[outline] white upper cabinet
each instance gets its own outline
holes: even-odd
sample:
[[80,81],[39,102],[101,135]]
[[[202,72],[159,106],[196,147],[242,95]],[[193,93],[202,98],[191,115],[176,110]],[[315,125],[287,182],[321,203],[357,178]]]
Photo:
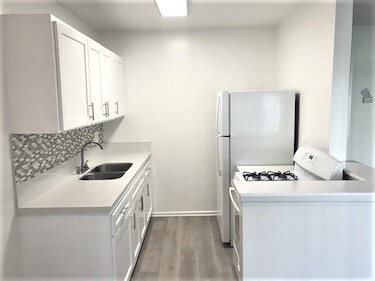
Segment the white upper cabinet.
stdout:
[[124,89],[123,80],[123,65],[121,57],[120,57],[107,49],[103,48],[102,58],[103,64],[102,72],[103,82],[102,94],[105,98],[103,107],[105,108],[106,118],[116,118],[124,115],[124,94],[123,87]]
[[[51,15],[5,15],[5,45],[6,75],[10,128],[10,133],[57,133],[91,124],[114,119],[123,116],[123,101],[124,103],[122,64],[122,59],[83,34],[63,23]],[[110,54],[108,62],[105,59],[104,52]],[[113,61],[118,61],[117,66]]]
[[87,125],[89,123],[88,106],[89,99],[88,98],[89,94],[88,85],[89,87],[88,62],[88,40],[86,36],[71,28],[62,23],[54,22],[57,45],[57,66],[59,75],[60,89],[59,94],[61,117],[61,126],[63,131]]
[[123,65],[122,58],[114,54],[112,61],[113,65],[113,79],[112,83],[114,88],[113,95],[114,109],[113,111],[114,115],[124,115],[124,102],[125,98],[124,93],[123,70]]
[[102,66],[102,46],[93,40],[89,39],[89,71],[90,91],[89,110],[89,114],[90,122],[99,122],[104,119],[102,107],[102,85],[103,87],[101,70]]

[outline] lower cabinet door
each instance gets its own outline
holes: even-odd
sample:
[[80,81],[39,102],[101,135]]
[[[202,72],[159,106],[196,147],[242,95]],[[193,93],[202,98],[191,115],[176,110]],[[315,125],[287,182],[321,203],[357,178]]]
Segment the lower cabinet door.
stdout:
[[135,201],[131,209],[129,214],[130,226],[131,246],[131,249],[132,261],[135,266],[136,262],[141,246],[141,242],[140,238],[139,227],[137,222],[139,215],[139,214],[137,210],[137,201]]
[[140,235],[141,240],[143,239],[146,232],[145,215],[145,208],[144,210],[145,204],[143,191],[143,187],[142,186],[142,190],[139,194],[137,201],[138,222]]
[[114,265],[115,281],[126,281],[130,280],[132,269],[133,262],[131,255],[131,244],[130,237],[131,233],[129,221],[129,217],[124,220],[124,221],[114,237],[113,238],[113,243]]
[[151,217],[152,207],[151,190],[152,186],[151,181],[151,177],[149,176],[146,181],[145,183],[144,192],[144,213],[146,224],[147,226],[149,222]]

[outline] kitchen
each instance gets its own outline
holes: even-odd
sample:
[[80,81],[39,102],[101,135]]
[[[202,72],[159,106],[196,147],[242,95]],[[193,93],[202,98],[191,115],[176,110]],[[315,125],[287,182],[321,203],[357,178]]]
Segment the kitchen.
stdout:
[[[299,7],[276,28],[271,25],[242,28],[235,27],[227,28],[158,31],[142,30],[95,32],[66,9],[52,1],[36,3],[17,1],[5,1],[5,13],[51,13],[95,39],[99,38],[103,45],[121,55],[124,61],[124,81],[126,97],[126,118],[121,121],[112,121],[104,125],[104,135],[106,142],[151,140],[153,157],[154,209],[155,215],[210,215],[216,209],[214,197],[215,187],[215,145],[212,136],[214,129],[214,96],[217,89],[247,89],[294,88],[302,92],[300,123],[300,142],[304,140],[310,145],[328,151],[330,143],[330,124],[331,104],[338,105],[331,101],[332,74],[334,45],[335,9],[334,4],[323,4],[310,7]],[[13,221],[14,215],[12,181],[10,169],[8,134],[3,134],[3,155],[8,155],[3,162],[4,199],[2,240],[8,249],[5,256],[5,275],[12,276],[8,271],[17,263],[17,225]],[[115,14],[102,12],[104,17],[110,17]],[[3,122],[4,132],[7,132],[7,123]],[[283,4],[274,8],[282,11]],[[100,18],[95,16],[94,23]],[[195,177],[187,178],[192,173]],[[319,113],[316,117],[316,107]]]

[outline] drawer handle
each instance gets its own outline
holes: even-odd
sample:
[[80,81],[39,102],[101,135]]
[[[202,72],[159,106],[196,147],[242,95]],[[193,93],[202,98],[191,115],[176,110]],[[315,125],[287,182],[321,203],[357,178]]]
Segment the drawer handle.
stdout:
[[124,207],[120,213],[124,215],[125,215],[126,212],[128,208],[126,207]]
[[147,196],[150,197],[150,194],[149,183],[146,185],[147,189]]

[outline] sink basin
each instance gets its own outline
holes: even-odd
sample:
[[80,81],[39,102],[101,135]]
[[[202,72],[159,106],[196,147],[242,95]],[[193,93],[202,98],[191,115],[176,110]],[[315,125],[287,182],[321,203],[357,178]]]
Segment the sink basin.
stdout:
[[97,166],[90,171],[90,173],[98,173],[117,172],[125,172],[134,164],[132,163],[108,163],[104,164]]
[[121,172],[91,172],[81,177],[80,180],[107,180],[116,179],[121,177],[126,173],[123,171]]

